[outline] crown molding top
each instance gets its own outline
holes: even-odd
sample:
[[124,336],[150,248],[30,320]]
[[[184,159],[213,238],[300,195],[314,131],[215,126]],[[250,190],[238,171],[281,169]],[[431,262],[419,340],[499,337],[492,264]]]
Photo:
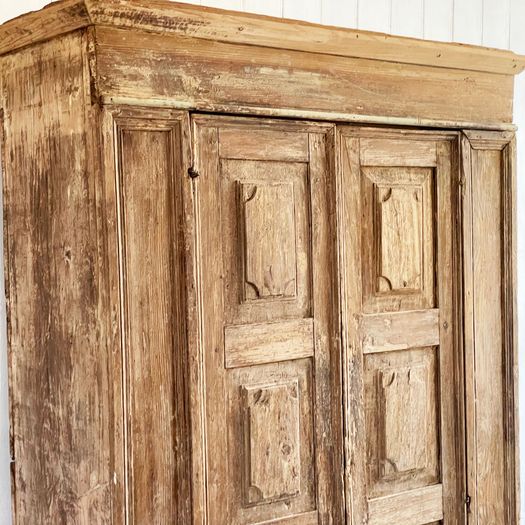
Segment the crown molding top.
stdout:
[[26,14],[0,25],[0,56],[20,48],[88,26],[110,26],[124,28],[132,28],[166,34],[174,34],[215,41],[280,49],[301,51],[334,56],[370,59],[403,64],[409,64],[511,75],[516,75],[525,69],[525,57],[508,51],[462,44],[435,42],[372,32],[332,27],[304,22],[171,2],[167,0],[59,0],[38,11]]

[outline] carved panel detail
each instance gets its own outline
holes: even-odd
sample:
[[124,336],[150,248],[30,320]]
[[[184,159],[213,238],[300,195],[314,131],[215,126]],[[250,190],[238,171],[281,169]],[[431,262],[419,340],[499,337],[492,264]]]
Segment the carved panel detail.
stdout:
[[289,498],[299,494],[301,485],[300,473],[301,469],[300,450],[299,386],[297,379],[284,383],[267,385],[243,387],[243,401],[245,409],[245,451],[246,456],[245,505],[257,505]]
[[380,435],[382,439],[382,447],[380,461],[380,474],[382,478],[394,477],[398,474],[418,470],[426,466],[426,439],[428,411],[426,409],[428,402],[428,368],[424,365],[411,366],[380,370],[378,383],[382,417]]
[[429,308],[434,307],[434,248],[433,169],[412,167],[368,167],[363,169],[362,187],[364,220],[363,225],[363,278],[364,312],[371,313]]
[[422,248],[422,216],[423,208],[422,195],[423,191],[421,186],[410,185],[402,186],[385,186],[377,185],[376,190],[378,213],[378,229],[377,236],[379,247],[377,257],[378,269],[377,292],[387,292],[395,290],[416,291],[421,289],[423,257]]
[[249,300],[296,296],[297,278],[294,197],[293,183],[241,183],[240,188],[242,212],[244,219],[244,299]]
[[378,497],[425,486],[439,481],[438,452],[439,433],[438,416],[438,395],[436,387],[437,366],[436,361],[436,349],[432,347],[414,349],[367,355],[365,361],[365,379],[367,440],[370,496]]

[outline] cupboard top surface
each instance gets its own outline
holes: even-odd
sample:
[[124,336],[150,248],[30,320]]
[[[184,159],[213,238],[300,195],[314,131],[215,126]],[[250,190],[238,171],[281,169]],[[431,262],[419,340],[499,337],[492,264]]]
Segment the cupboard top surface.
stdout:
[[525,69],[525,57],[508,51],[469,45],[429,41],[365,31],[324,26],[305,22],[237,12],[160,0],[62,0],[50,4],[42,10],[26,14],[0,25],[0,55],[45,40],[88,26],[109,26],[138,29],[168,34],[177,34],[206,40],[316,53],[316,54],[377,60],[389,62],[512,75],[518,74]]

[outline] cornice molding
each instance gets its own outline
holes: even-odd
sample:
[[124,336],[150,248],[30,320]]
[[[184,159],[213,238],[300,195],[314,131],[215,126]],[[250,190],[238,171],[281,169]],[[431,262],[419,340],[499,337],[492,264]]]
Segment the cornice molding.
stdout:
[[133,28],[165,34],[175,34],[213,41],[299,51],[343,57],[359,58],[405,64],[428,66],[511,75],[519,74],[525,67],[525,57],[506,51],[468,45],[428,41],[371,32],[331,27],[304,22],[171,2],[166,0],[60,0],[39,11],[26,14],[0,25],[0,55],[88,26],[110,26],[122,28]]

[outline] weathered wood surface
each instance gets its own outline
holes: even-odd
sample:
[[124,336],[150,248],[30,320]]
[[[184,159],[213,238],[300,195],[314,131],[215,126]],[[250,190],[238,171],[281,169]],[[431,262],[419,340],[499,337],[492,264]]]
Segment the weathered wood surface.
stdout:
[[128,111],[126,115],[116,114],[118,171],[115,178],[116,184],[120,254],[122,301],[122,325],[125,437],[124,442],[127,486],[127,512],[131,523],[183,523],[191,521],[190,482],[190,441],[188,405],[186,311],[184,268],[183,232],[180,227],[182,216],[181,185],[184,180],[184,127],[189,126],[184,114],[166,111],[152,112],[147,119],[141,112]]
[[[191,143],[189,114],[169,107],[228,113],[312,117],[329,120],[504,129],[511,128],[513,75],[523,68],[523,59],[510,53],[343,30],[159,1],[67,0],[0,26],[0,107],[5,206],[5,234],[13,469],[13,504],[16,523],[138,523],[155,522],[308,525],[344,521],[376,524],[462,523],[465,492],[472,497],[472,515],[478,525],[518,524],[517,383],[515,284],[515,143],[511,132],[464,131],[460,171],[456,132],[344,126],[335,134],[334,124],[196,115]],[[124,101],[136,107],[99,105]]]
[[44,41],[90,25],[90,19],[85,0],[62,0],[50,4],[41,10],[25,14],[0,25],[0,55],[19,49],[26,46]]
[[[199,229],[197,233],[201,282],[204,367],[206,410],[206,462],[208,469],[207,497],[209,522],[215,524],[274,523],[342,523],[343,502],[342,475],[341,387],[337,342],[337,294],[335,274],[335,233],[329,210],[333,209],[335,195],[332,181],[333,130],[331,126],[237,119],[196,117],[195,121],[196,193]],[[291,184],[278,198],[269,199],[254,218],[243,213],[246,197],[252,202],[258,191]],[[250,260],[248,252],[258,259],[263,280],[257,280],[257,293],[243,293],[246,281],[253,273],[248,266]],[[291,211],[284,238],[276,234],[283,226],[282,221],[275,222],[270,218],[288,207]],[[246,223],[249,219],[262,236],[256,244],[250,241]],[[297,152],[299,143],[308,164],[290,158],[290,150]],[[255,150],[255,138],[262,138],[254,161],[245,159]],[[247,147],[244,155],[239,137],[245,137]],[[278,147],[272,151],[274,133]],[[295,253],[282,261],[283,253]]]
[[113,460],[112,456],[113,410],[109,374],[109,362],[114,346],[111,308],[107,301],[108,269],[101,226],[105,214],[97,201],[100,189],[97,177],[97,154],[100,147],[90,129],[97,127],[96,112],[84,105],[91,99],[84,57],[84,36],[77,32],[1,59],[1,104],[3,111],[3,154],[5,210],[5,240],[8,322],[12,465],[15,523],[112,523]]
[[426,41],[371,32],[331,27],[303,22],[216,9],[160,0],[64,0],[55,3],[39,12],[25,15],[0,26],[0,54],[88,25],[101,25],[119,27],[132,27],[148,31],[194,37],[207,40],[317,53],[337,56],[369,59],[426,66],[431,66],[514,75],[525,69],[525,58],[508,51],[477,47],[468,45]]
[[[94,27],[92,74],[93,96],[107,103],[147,104],[221,112],[324,119],[351,122],[374,122],[451,127],[498,129],[511,128],[512,116],[513,76],[525,68],[525,59],[509,52],[455,44],[435,43],[343,29],[162,1],[146,2],[139,0],[65,0],[36,13],[26,15],[0,26],[0,54],[87,26]],[[159,62],[168,66],[158,69]]]
[[[454,254],[452,216],[455,211],[452,187],[459,182],[454,176],[456,137],[438,137],[421,148],[420,166],[427,164],[427,169],[410,167],[415,157],[408,156],[406,167],[404,154],[413,137],[402,138],[386,130],[383,140],[378,129],[374,140],[364,139],[366,147],[378,146],[379,154],[368,152],[364,159],[382,158],[382,167],[363,167],[360,133],[370,136],[375,132],[340,127],[340,242],[339,246],[342,271],[342,329],[345,382],[346,457],[351,458],[347,465],[347,522],[387,524],[432,523],[443,518],[447,524],[460,524],[464,518],[463,499],[464,490],[462,425],[459,419],[462,392],[454,337],[461,323],[460,314],[453,301],[454,283],[451,271]],[[399,201],[389,213],[381,213],[381,205],[394,198],[395,189]],[[400,239],[394,251],[383,238],[383,229],[389,229],[389,235]],[[387,287],[378,277],[385,268],[385,257],[390,270]],[[390,139],[390,167],[385,167]],[[403,205],[405,197],[416,204]],[[400,147],[400,140],[406,140],[407,147]],[[426,277],[431,273],[431,281],[425,284]],[[418,227],[412,227],[416,216]],[[393,271],[399,278],[390,278]]]
[[512,76],[385,62],[328,55],[324,56],[308,52],[291,50],[277,50],[262,46],[245,46],[181,36],[150,33],[129,29],[97,27],[95,32],[97,64],[96,82],[98,95],[106,102],[126,101],[135,103],[169,105],[192,109],[291,116],[295,114],[350,121],[356,116],[365,119],[412,119],[420,121],[441,121],[496,126],[512,122],[512,102],[513,80]]
[[465,188],[463,193],[464,229],[465,319],[466,335],[465,342],[467,410],[468,489],[472,499],[472,513],[476,524],[483,525],[493,523],[519,524],[518,483],[516,476],[517,455],[516,394],[517,370],[515,324],[515,260],[516,240],[512,232],[515,219],[514,188],[514,170],[515,154],[513,137],[505,134],[483,133],[466,133],[463,145]]

